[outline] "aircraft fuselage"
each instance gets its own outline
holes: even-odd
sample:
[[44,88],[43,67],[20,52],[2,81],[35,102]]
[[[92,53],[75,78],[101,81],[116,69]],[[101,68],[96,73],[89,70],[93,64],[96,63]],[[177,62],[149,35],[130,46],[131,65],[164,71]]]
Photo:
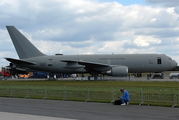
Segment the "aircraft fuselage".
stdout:
[[87,71],[83,68],[74,69],[70,68],[66,68],[64,67],[68,64],[65,62],[60,61],[63,60],[69,60],[84,61],[88,61],[96,63],[100,63],[109,65],[124,66],[128,67],[128,72],[130,73],[149,72],[159,72],[169,70],[176,66],[177,63],[174,61],[169,57],[163,54],[110,54],[106,55],[63,55],[47,56],[43,56],[30,58],[26,59],[26,60],[38,63],[36,64],[38,65],[30,65],[28,68],[34,69],[42,71],[45,71],[59,73],[70,73],[68,74],[75,73],[86,73]]
[[130,73],[156,72],[160,72],[164,71],[169,70],[177,66],[177,63],[169,57],[163,54],[110,54],[82,55],[49,55],[51,56],[46,55],[40,51],[19,31],[13,26],[6,26],[13,43],[20,59],[8,58],[4,58],[7,60],[13,64],[13,65],[18,67],[22,67],[26,69],[32,69],[34,70],[48,72],[53,73],[70,74],[81,73],[100,74],[104,74],[112,76],[122,76],[120,77],[127,76],[129,72]]

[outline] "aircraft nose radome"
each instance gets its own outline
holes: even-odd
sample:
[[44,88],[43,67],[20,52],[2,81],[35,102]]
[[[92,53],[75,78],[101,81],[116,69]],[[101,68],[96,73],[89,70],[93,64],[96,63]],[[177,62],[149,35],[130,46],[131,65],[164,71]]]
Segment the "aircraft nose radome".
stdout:
[[175,68],[178,64],[176,61],[173,61],[173,65]]
[[176,66],[178,66],[178,64],[175,60]]

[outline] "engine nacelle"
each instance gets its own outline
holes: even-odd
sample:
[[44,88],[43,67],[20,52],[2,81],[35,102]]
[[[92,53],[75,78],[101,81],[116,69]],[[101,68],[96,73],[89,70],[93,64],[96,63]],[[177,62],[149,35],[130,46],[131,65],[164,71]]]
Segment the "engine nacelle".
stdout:
[[124,66],[114,66],[116,67],[112,67],[112,69],[106,72],[108,76],[109,75],[111,76],[115,76],[118,77],[116,76],[121,77],[126,77],[128,74],[128,67]]

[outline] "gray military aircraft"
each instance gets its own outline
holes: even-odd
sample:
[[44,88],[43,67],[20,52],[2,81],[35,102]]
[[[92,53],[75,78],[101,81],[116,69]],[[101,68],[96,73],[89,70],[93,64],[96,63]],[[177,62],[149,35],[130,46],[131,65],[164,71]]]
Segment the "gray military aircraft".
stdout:
[[31,69],[39,71],[43,71],[51,73],[70,74],[89,73],[94,75],[101,74],[106,74],[112,76],[116,76],[123,77],[128,75],[128,73],[133,73],[156,72],[160,72],[164,71],[169,70],[177,66],[177,62],[173,60],[169,57],[164,54],[118,54],[86,55],[65,55],[61,54],[51,55],[46,55],[41,52],[23,35],[13,26],[6,26],[13,43],[20,59],[8,58],[4,58],[9,61],[13,64],[19,67],[27,69]]

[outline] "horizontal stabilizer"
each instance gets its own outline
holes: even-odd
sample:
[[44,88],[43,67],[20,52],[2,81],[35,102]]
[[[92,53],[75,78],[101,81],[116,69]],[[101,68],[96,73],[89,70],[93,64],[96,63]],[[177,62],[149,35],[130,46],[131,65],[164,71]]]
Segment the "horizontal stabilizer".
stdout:
[[9,58],[5,58],[6,60],[11,62],[15,64],[26,65],[37,65],[35,64],[37,63],[28,61],[17,59]]

